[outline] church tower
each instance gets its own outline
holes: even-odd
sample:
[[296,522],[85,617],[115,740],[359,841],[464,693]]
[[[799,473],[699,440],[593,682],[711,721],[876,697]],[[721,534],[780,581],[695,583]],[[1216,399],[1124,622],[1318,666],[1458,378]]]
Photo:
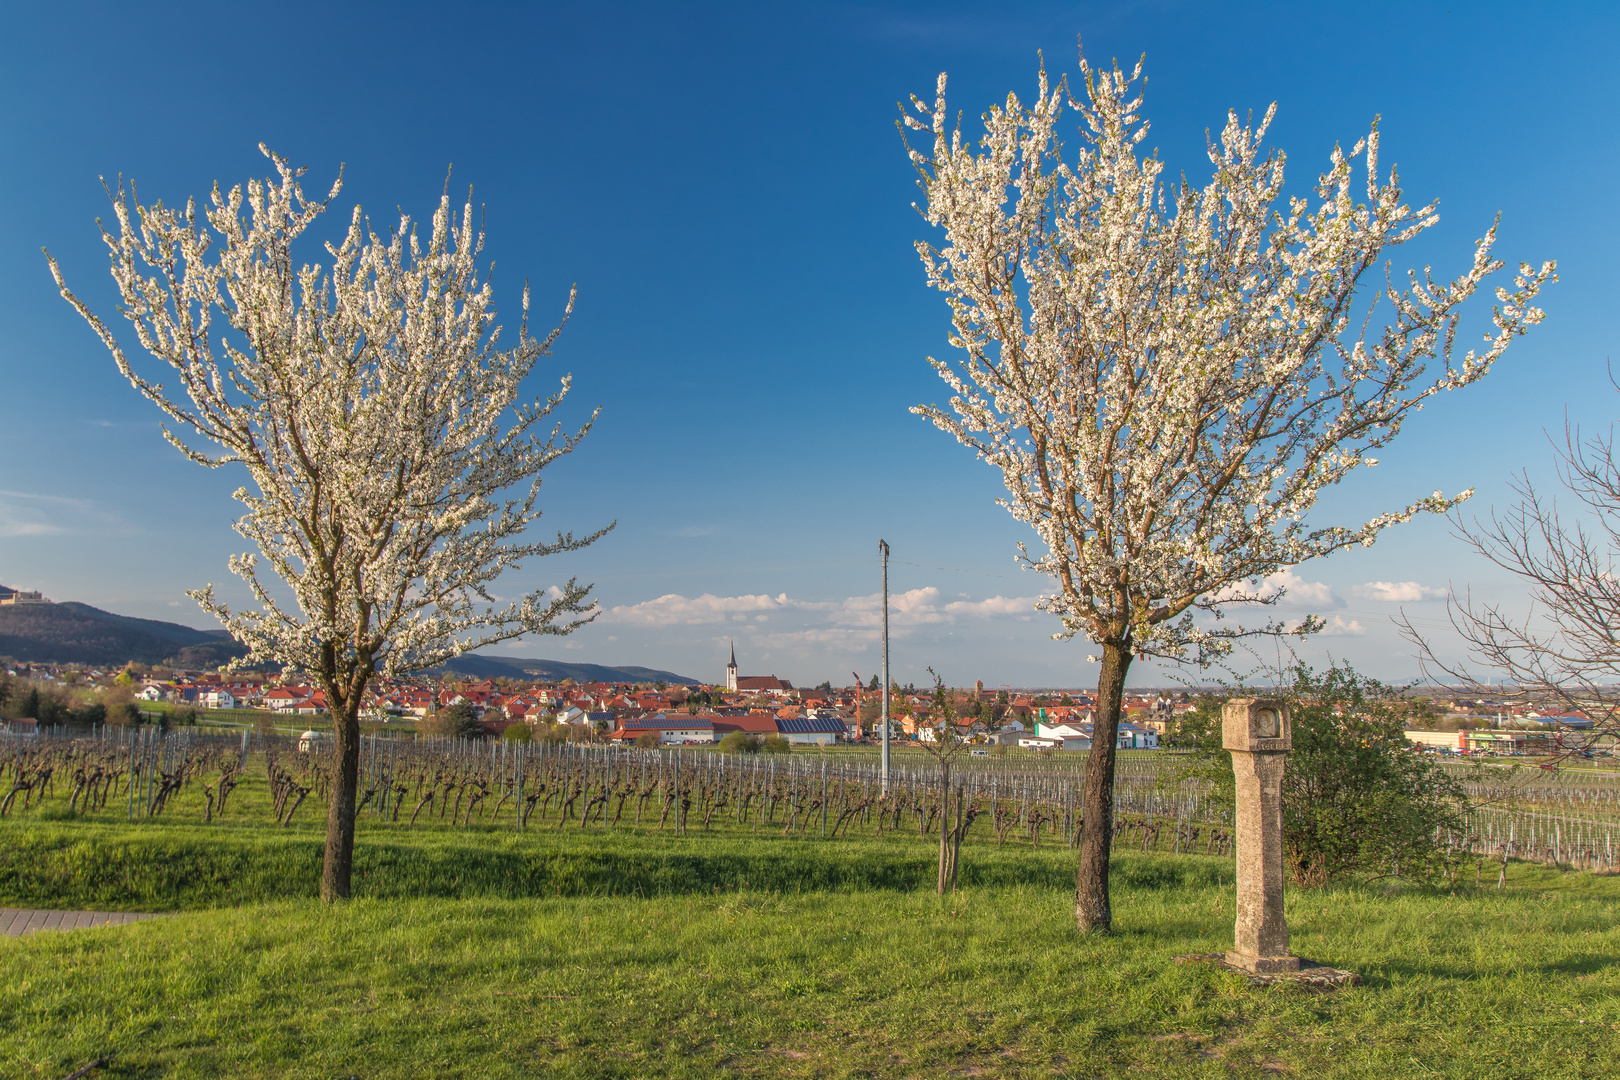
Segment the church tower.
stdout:
[[735,657],[734,639],[731,645],[730,660],[726,668],[726,687],[729,692],[736,692],[738,687],[738,668]]

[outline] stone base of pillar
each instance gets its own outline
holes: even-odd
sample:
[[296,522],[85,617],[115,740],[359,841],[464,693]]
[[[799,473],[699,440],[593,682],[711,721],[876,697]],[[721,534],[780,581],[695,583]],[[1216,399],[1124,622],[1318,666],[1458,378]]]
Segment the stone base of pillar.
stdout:
[[1360,974],[1334,968],[1297,957],[1267,958],[1247,958],[1273,961],[1278,960],[1295,965],[1287,969],[1257,970],[1233,962],[1234,958],[1241,960],[1239,953],[1217,953],[1191,954],[1173,958],[1179,964],[1210,964],[1246,977],[1249,987],[1260,987],[1284,984],[1327,990],[1363,984]]
[[1234,951],[1228,951],[1224,956],[1225,964],[1232,968],[1251,973],[1271,973],[1294,972],[1300,970],[1302,963],[1300,958],[1293,956],[1273,956],[1265,957],[1248,955]]

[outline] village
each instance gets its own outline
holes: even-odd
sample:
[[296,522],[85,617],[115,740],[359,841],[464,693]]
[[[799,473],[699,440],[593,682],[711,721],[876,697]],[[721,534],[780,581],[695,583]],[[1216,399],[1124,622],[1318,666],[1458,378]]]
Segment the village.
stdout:
[[[515,724],[568,741],[652,745],[699,745],[715,743],[734,731],[761,738],[779,736],[789,744],[825,745],[882,739],[881,690],[875,679],[863,686],[802,688],[776,676],[739,676],[734,655],[723,682],[699,685],[468,678],[451,673],[398,681],[375,679],[367,693],[361,716],[369,724],[408,732],[443,709],[466,705],[486,735],[511,739]],[[305,717],[316,728],[328,714],[326,695],[308,680],[248,672],[171,671],[137,664],[114,670],[70,666],[17,664],[7,669],[10,677],[70,687],[91,696],[124,687],[138,705],[202,711],[253,710],[275,717]],[[1094,714],[1092,698],[1081,693],[986,690],[982,681],[971,690],[956,691],[957,733],[962,741],[1039,750],[1089,750]],[[1157,694],[1127,698],[1130,720],[1120,724],[1119,747],[1157,750],[1175,712],[1171,698]],[[890,738],[896,740],[934,739],[931,694],[892,684]]]
[[[443,710],[465,705],[480,736],[626,745],[712,745],[737,732],[750,739],[780,738],[787,746],[871,743],[882,739],[882,693],[877,677],[858,685],[801,687],[774,675],[740,676],[734,649],[722,680],[708,685],[471,677],[446,670],[405,680],[373,679],[361,715],[371,730],[432,733],[431,720]],[[318,735],[328,717],[326,696],[310,679],[249,671],[195,671],[131,664],[119,669],[69,665],[11,663],[4,674],[90,702],[128,700],[149,720],[172,723],[177,716],[210,725],[240,726],[245,714],[258,713],[266,721],[300,717]],[[1587,731],[1594,723],[1585,713],[1512,700],[1489,700],[1457,695],[1415,697],[1406,729],[1407,740],[1434,753],[1516,755],[1551,752],[1563,744],[1565,733]],[[1095,699],[1079,690],[988,688],[981,679],[972,688],[950,691],[956,739],[990,751],[998,747],[1053,752],[1089,751],[1095,722]],[[1173,743],[1178,718],[1193,708],[1199,690],[1135,689],[1124,698],[1117,749],[1156,750]],[[940,728],[932,693],[890,684],[891,741],[934,741]],[[26,729],[35,719],[18,714],[23,696],[13,693],[6,725]]]

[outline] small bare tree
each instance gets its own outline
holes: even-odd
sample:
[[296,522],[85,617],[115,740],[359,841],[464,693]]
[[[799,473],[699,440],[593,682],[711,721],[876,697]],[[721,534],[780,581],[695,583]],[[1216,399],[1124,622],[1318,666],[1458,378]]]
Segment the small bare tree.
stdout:
[[[137,373],[111,330],[68,288],[55,259],[48,260],[59,289],[107,345],[123,375],[169,417],[164,434],[188,459],[208,467],[241,464],[254,484],[234,493],[247,509],[235,528],[259,549],[229,563],[251,588],[258,607],[232,610],[208,588],[190,594],[250,649],[245,663],[272,662],[307,672],[325,692],[336,736],[321,895],[331,901],[350,892],[358,777],[359,713],[373,675],[396,676],[482,646],[528,634],[567,634],[589,619],[588,587],[575,582],[495,608],[488,586],[503,571],[531,558],[584,547],[603,533],[528,543],[520,537],[536,519],[541,470],[575,447],[595,418],[570,435],[544,425],[570,388],[568,375],[553,396],[530,404],[519,400],[520,386],[558,335],[530,336],[526,287],[517,344],[502,350],[491,289],[476,265],[484,239],[468,202],[457,223],[447,194],[440,200],[425,245],[410,217],[379,237],[356,206],[342,243],[325,245],[331,267],[295,264],[291,247],[341,189],[341,177],[322,201],[305,200],[295,168],[261,146],[279,178],[213,191],[207,207],[140,206],[132,185],[108,191],[119,230],[103,232],[125,316],[143,348],[177,372],[184,399]],[[260,557],[291,592],[291,606],[258,575]]]
[[1460,684],[1472,690],[1584,712],[1594,721],[1585,738],[1564,745],[1568,752],[1589,746],[1598,736],[1620,734],[1620,564],[1620,463],[1616,463],[1614,431],[1584,439],[1577,427],[1566,425],[1562,444],[1556,447],[1558,477],[1576,505],[1562,508],[1522,473],[1511,482],[1519,503],[1504,513],[1492,513],[1487,521],[1455,522],[1457,535],[1526,589],[1530,601],[1523,612],[1508,611],[1501,604],[1477,601],[1468,590],[1448,596],[1449,621],[1465,645],[1468,661],[1451,661],[1436,654],[1434,636],[1420,633],[1403,613],[1403,634],[1416,645],[1425,676]]
[[950,821],[950,788],[952,765],[970,746],[958,736],[957,711],[952,692],[945,687],[942,678],[929,666],[928,670],[935,683],[926,721],[919,721],[919,729],[925,729],[930,738],[920,738],[918,743],[934,761],[939,771],[939,796],[940,832],[937,892],[942,895],[955,887],[955,865],[961,837]]
[[[1470,268],[1452,281],[1412,273],[1403,288],[1386,274],[1358,310],[1363,279],[1387,250],[1416,236],[1439,220],[1433,204],[1414,211],[1403,203],[1395,175],[1379,177],[1377,126],[1347,154],[1336,148],[1313,193],[1283,203],[1284,157],[1260,148],[1275,105],[1256,129],[1232,114],[1208,153],[1214,175],[1205,187],[1160,183],[1161,161],[1137,153],[1147,133],[1134,73],[1094,70],[1081,58],[1085,97],[1049,85],[1044,69],[1032,108],[1012,96],[984,115],[985,134],[975,151],[946,105],[943,74],[932,105],[913,98],[904,127],[932,138],[927,151],[907,145],[925,196],[924,220],[943,231],[943,245],[917,244],[932,287],[944,293],[951,310],[956,361],[930,361],[953,393],[948,406],[915,409],[1001,471],[1009,496],[1002,505],[1038,533],[1041,551],[1020,555],[1025,565],[1051,577],[1056,587],[1038,606],[1062,619],[1061,638],[1081,634],[1102,647],[1096,722],[1089,760],[1075,907],[1082,930],[1111,927],[1107,882],[1116,737],[1126,673],[1136,656],[1202,664],[1221,658],[1244,633],[1311,630],[1313,623],[1246,628],[1218,623],[1226,606],[1278,600],[1257,587],[1269,574],[1340,549],[1373,543],[1380,531],[1422,512],[1444,512],[1465,496],[1433,495],[1359,525],[1314,527],[1305,521],[1320,492],[1367,465],[1426,397],[1475,382],[1541,313],[1531,303],[1554,269],[1522,266],[1511,291],[1498,288],[1493,328],[1481,350],[1453,357],[1460,307],[1501,264],[1490,257],[1495,228],[1476,243]],[[1057,124],[1070,111],[1080,119],[1080,150],[1066,157]],[[1353,164],[1365,157],[1365,202],[1358,202]],[[1373,315],[1387,301],[1390,321],[1376,330]],[[1424,380],[1425,365],[1437,358],[1444,371]]]

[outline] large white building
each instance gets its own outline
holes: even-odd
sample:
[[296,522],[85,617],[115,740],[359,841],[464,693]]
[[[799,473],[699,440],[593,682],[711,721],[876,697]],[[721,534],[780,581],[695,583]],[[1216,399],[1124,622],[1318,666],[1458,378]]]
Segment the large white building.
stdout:
[[[1076,724],[1039,722],[1034,738],[1019,738],[1019,745],[1024,746],[1047,744],[1063,749],[1089,750],[1091,744],[1093,724],[1089,722]],[[1135,723],[1122,720],[1119,725],[1117,749],[1158,749],[1158,733]]]

